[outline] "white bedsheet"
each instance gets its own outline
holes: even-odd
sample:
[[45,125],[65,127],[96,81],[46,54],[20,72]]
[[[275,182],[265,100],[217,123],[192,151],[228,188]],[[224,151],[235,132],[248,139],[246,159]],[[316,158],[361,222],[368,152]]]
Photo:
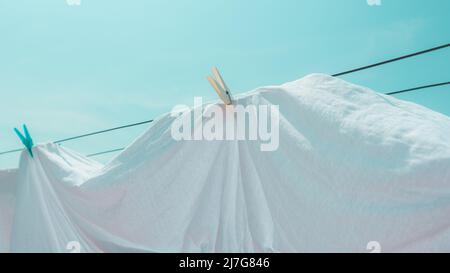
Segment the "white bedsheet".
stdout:
[[[263,87],[237,97],[234,104],[249,105],[279,105],[280,117],[279,149],[272,152],[260,152],[260,141],[175,141],[171,136],[171,125],[175,118],[168,114],[157,119],[146,132],[113,160],[104,166],[64,147],[53,144],[41,144],[34,148],[34,158],[23,152],[18,172],[15,216],[12,230],[10,252],[67,252],[67,242],[78,241],[83,252],[124,252],[128,251],[187,252],[367,252],[367,242],[377,241],[384,252],[435,252],[450,251],[450,119],[426,108],[369,90],[326,75],[316,74],[280,86]],[[1,228],[9,225],[4,217],[5,194],[0,190]],[[0,250],[5,250],[5,234],[2,229]]]

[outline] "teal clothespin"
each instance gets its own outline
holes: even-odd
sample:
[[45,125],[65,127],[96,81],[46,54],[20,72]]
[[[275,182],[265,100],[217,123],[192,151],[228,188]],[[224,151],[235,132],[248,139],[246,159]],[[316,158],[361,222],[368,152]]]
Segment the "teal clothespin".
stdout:
[[14,128],[14,130],[17,135],[20,139],[23,144],[27,149],[32,158],[33,156],[33,154],[32,149],[34,144],[32,139],[27,128],[25,124],[23,126],[24,135],[16,128]]

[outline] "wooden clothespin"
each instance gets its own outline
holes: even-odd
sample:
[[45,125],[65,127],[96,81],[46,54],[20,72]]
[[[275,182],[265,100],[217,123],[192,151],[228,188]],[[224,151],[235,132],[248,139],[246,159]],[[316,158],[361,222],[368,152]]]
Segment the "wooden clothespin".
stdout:
[[222,101],[227,105],[233,104],[232,103],[232,101],[231,94],[229,89],[225,83],[221,75],[216,67],[215,66],[212,70],[212,76],[208,76],[207,78],[210,83]]
[[14,130],[17,135],[20,139],[23,144],[26,148],[31,156],[32,158],[33,156],[33,154],[32,149],[34,145],[33,140],[30,135],[28,130],[25,124],[23,126],[24,135],[16,128],[14,128]]

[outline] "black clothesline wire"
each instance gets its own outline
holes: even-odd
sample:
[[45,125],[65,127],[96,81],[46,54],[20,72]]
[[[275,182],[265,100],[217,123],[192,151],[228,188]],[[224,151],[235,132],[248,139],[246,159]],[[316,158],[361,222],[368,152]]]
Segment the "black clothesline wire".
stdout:
[[121,151],[125,149],[125,147],[121,147],[123,148],[118,148],[105,151],[94,153],[86,155],[87,157],[91,157],[105,154],[115,152]]
[[382,65],[389,63],[416,56],[428,53],[442,49],[443,49],[450,46],[450,43],[438,46],[428,49],[416,52],[398,57],[391,59],[390,59],[376,63],[361,67],[353,69],[338,73],[331,75],[335,77],[336,77],[356,72],[364,70]]
[[[336,77],[349,74],[368,69],[390,63],[420,55],[428,53],[449,47],[450,43],[442,45],[405,55],[391,59],[368,65],[349,70],[334,74],[331,75],[334,77]],[[77,139],[113,131],[145,124],[151,123],[153,119],[144,121],[125,125],[102,130],[84,134],[59,140],[52,142],[58,144]],[[449,85],[450,82],[441,82],[443,83],[438,83],[420,86],[415,87],[402,90],[385,93],[386,95],[390,95],[408,92],[440,86]],[[118,148],[105,151],[89,154],[86,156],[90,157],[120,151],[126,148]],[[0,155],[18,152],[25,150],[22,148],[15,149],[1,152],[0,151]]]
[[450,84],[450,82],[444,82],[440,83],[437,83],[428,85],[420,86],[412,88],[401,90],[392,92],[384,93],[387,95],[391,95],[408,92],[414,91],[422,89],[424,89],[441,86],[448,85]]
[[107,129],[93,132],[85,134],[67,138],[55,141],[53,143],[57,144],[73,140],[81,138],[90,136],[104,133],[116,130],[124,129],[125,128],[132,127],[145,124],[151,123],[154,120],[152,119],[150,120],[148,120],[140,122],[129,124],[117,127]]
[[[154,120],[146,120],[148,121],[144,121],[125,125],[107,129],[93,132],[80,135],[63,139],[55,141],[53,141],[53,143],[58,144],[77,139],[95,135],[104,133],[116,130],[124,129],[125,128],[132,127],[149,123],[150,123]],[[17,152],[19,152],[23,150],[23,148],[19,148],[17,149],[10,150],[8,151],[0,152],[0,155]],[[90,155],[93,156],[94,154]]]

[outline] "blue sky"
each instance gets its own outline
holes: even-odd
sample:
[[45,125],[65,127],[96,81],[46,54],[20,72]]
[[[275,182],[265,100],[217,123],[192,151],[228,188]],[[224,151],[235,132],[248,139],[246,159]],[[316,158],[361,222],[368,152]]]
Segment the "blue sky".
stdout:
[[[381,0],[381,6],[369,6],[365,0],[245,0],[131,0],[127,1],[81,0],[80,6],[70,6],[63,0],[0,0],[0,151],[21,147],[11,128],[27,123],[36,142],[44,142],[92,131],[153,118],[169,111],[176,103],[192,104],[193,95],[215,100],[215,94],[205,79],[212,66],[219,66],[234,94],[265,85],[272,85],[294,80],[313,72],[333,73],[450,42],[450,0]],[[342,77],[347,80],[383,92],[450,80],[450,48],[400,62]],[[90,153],[127,145],[149,126],[140,126],[133,128],[71,142],[65,145],[84,153]],[[450,116],[450,86],[395,96],[425,106]],[[0,168],[17,166],[18,159],[16,155],[0,156]],[[97,158],[104,162],[113,154]]]

